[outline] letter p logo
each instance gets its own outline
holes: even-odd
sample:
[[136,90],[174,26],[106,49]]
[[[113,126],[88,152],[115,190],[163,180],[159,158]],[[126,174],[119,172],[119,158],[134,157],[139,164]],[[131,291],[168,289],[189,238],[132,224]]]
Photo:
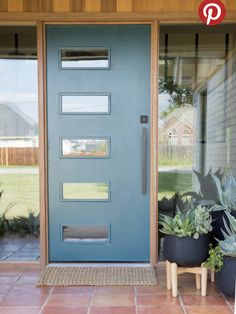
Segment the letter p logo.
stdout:
[[199,16],[199,17],[202,21],[202,22],[208,26],[213,26],[219,24],[224,20],[226,13],[226,9],[224,5],[221,1],[217,0],[205,0],[200,4],[198,12]]

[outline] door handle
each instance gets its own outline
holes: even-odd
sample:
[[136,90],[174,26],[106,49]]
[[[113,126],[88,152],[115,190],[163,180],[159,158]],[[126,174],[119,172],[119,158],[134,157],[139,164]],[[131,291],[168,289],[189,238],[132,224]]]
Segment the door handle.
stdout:
[[141,176],[142,194],[144,194],[144,196],[147,192],[147,128],[143,127],[142,130],[142,157],[141,172],[142,172]]

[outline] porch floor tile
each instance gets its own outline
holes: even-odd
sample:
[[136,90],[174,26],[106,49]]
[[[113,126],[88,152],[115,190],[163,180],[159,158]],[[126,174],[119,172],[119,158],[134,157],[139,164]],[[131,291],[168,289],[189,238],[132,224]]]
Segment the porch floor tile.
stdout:
[[0,314],[38,314],[40,311],[40,307],[23,307],[25,306],[19,307],[18,306],[12,307],[2,307],[1,305],[0,310]]
[[48,299],[48,300],[47,304],[53,306],[78,306],[76,307],[88,306],[90,299],[90,295],[69,294],[63,294],[65,295],[57,294],[51,294]]
[[123,294],[117,293],[111,292],[113,293],[101,294],[95,294],[92,298],[92,305],[95,306],[134,306],[134,300],[135,302],[134,295],[127,294]]
[[136,314],[136,310],[134,306],[133,307],[123,306],[108,306],[106,307],[92,307],[90,311],[90,314]]
[[187,313],[190,314],[232,314],[231,310],[226,306],[208,306],[197,305],[193,306],[186,306]]
[[165,305],[161,306],[154,306],[138,307],[138,314],[183,314],[184,312],[181,306],[174,306]]
[[42,314],[87,314],[88,310],[88,308],[86,307],[66,306],[47,306],[42,310]]
[[201,297],[199,293],[195,288],[195,277],[184,273],[179,281],[179,295],[176,299],[171,296],[171,292],[166,290],[165,265],[161,263],[158,267],[158,274],[159,286],[131,286],[109,287],[99,286],[94,287],[90,286],[70,287],[51,287],[39,288],[35,287],[35,283],[40,271],[35,270],[29,270],[23,271],[19,269],[0,269],[0,314],[86,314],[233,314],[234,304],[234,300],[223,296],[212,283],[208,282],[208,293],[207,297]]

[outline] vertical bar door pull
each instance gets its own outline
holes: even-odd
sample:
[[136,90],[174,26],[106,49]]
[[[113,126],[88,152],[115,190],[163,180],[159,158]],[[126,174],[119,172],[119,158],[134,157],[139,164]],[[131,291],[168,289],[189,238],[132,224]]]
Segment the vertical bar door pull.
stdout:
[[147,128],[143,127],[142,130],[142,166],[141,164],[142,170],[142,179],[141,177],[142,183],[142,194],[146,194],[147,192]]

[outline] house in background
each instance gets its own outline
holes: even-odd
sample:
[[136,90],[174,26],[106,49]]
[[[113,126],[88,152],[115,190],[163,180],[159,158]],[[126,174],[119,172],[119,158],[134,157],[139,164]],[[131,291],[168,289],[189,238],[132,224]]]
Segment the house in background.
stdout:
[[38,133],[38,127],[36,122],[22,111],[20,108],[12,103],[0,103],[0,137],[6,137],[4,136],[11,137],[36,136]]
[[160,120],[159,125],[159,132],[160,136],[159,145],[195,145],[195,116],[195,108],[191,105],[184,105],[184,106],[176,108],[168,114],[162,119]]
[[39,144],[38,135],[38,126],[36,121],[35,121],[24,112],[16,105],[10,102],[6,103],[0,103],[0,166],[34,166],[38,164],[38,148]]

